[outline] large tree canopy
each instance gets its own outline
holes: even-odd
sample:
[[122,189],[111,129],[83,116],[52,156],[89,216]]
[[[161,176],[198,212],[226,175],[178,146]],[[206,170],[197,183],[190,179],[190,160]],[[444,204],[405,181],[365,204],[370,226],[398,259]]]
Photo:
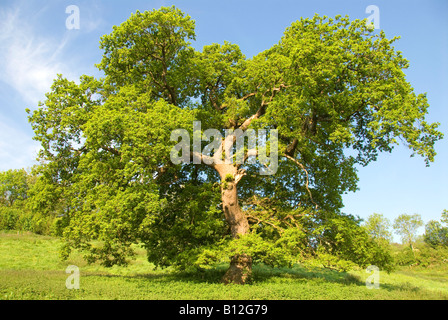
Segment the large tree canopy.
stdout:
[[[443,135],[437,131],[438,124],[424,121],[429,107],[425,94],[416,94],[403,73],[409,63],[392,45],[398,38],[387,39],[384,32],[375,33],[367,28],[364,21],[338,16],[333,19],[318,16],[293,22],[276,45],[249,59],[233,43],[211,44],[198,51],[193,48],[195,21],[175,7],[137,13],[100,40],[104,55],[97,67],[105,73],[102,80],[83,75],[78,84],[58,76],[42,105],[29,116],[37,139],[42,144],[39,186],[46,190],[50,184],[59,202],[65,205],[67,253],[73,248],[85,249],[90,260],[100,260],[105,264],[125,263],[134,243],[143,244],[148,252],[148,259],[156,265],[203,268],[223,259],[232,262],[224,281],[244,283],[252,263],[259,261],[273,265],[283,265],[313,258],[330,267],[355,263],[361,266],[372,264],[387,268],[388,256],[359,226],[359,220],[341,213],[343,193],[357,190],[356,165],[366,165],[377,158],[379,152],[390,152],[400,140],[429,164],[435,157],[434,145]],[[193,121],[200,121],[201,132],[217,128],[225,138],[225,130],[275,129],[278,134],[278,166],[272,175],[260,175],[260,168],[267,164],[255,161],[225,163],[209,162],[219,154],[199,154],[191,147],[187,162],[174,164],[170,157],[174,144],[170,134],[177,129],[186,129],[193,142]],[[236,135],[215,142],[224,149],[226,141],[234,142]],[[36,197],[50,196],[35,190]],[[264,149],[274,146],[268,138]],[[210,141],[202,141],[202,148]]]

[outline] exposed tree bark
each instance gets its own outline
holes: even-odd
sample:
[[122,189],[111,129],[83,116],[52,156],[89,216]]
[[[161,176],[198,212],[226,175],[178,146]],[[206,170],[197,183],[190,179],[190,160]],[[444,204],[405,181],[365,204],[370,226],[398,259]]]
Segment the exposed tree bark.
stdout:
[[226,220],[229,224],[232,237],[236,238],[247,233],[249,229],[249,224],[244,212],[241,209],[238,202],[237,188],[237,184],[233,182],[228,182],[226,181],[222,183],[221,194],[223,209]]
[[[237,184],[233,182],[229,182],[225,181],[222,185],[221,190],[223,208],[226,220],[230,227],[232,237],[235,239],[249,232],[249,225],[248,220],[245,214],[241,209],[238,202],[237,188]],[[222,280],[225,283],[245,284],[250,279],[252,271],[252,258],[245,254],[233,256],[230,263],[230,266]]]
[[226,273],[222,279],[223,283],[228,284],[232,283],[235,284],[246,284],[251,279],[252,273],[252,258],[249,256],[244,254],[242,255],[235,255],[231,260],[230,266]]
[[[222,183],[221,184],[221,196],[223,209],[226,221],[229,225],[232,237],[235,239],[249,232],[249,223],[244,211],[241,210],[238,200],[237,185],[241,173],[234,164],[215,164],[214,167],[220,175]],[[229,268],[223,277],[222,281],[227,284],[229,283],[244,284],[250,279],[252,271],[252,258],[245,254],[240,255],[236,255],[232,257]]]

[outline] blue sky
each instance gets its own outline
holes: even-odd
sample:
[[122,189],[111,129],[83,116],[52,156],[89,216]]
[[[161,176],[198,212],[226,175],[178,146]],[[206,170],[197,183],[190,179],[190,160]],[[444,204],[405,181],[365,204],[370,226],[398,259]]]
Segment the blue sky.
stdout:
[[[439,220],[442,209],[448,209],[448,125],[448,1],[396,1],[361,0],[343,1],[296,1],[230,0],[224,1],[198,0],[164,1],[115,0],[79,1],[43,0],[39,1],[21,0],[0,0],[0,170],[28,167],[34,164],[38,144],[32,140],[33,133],[27,119],[25,108],[36,109],[39,100],[43,99],[57,73],[61,73],[69,79],[76,80],[83,74],[100,76],[94,65],[100,61],[102,53],[98,46],[100,37],[111,32],[113,25],[118,25],[137,10],[143,11],[174,4],[196,20],[196,41],[193,45],[199,50],[206,44],[228,41],[238,44],[248,58],[276,44],[287,26],[302,17],[311,17],[316,13],[332,17],[339,14],[361,19],[367,18],[370,14],[365,12],[368,5],[376,5],[379,9],[380,27],[388,37],[402,36],[395,46],[411,63],[406,75],[417,93],[427,92],[430,105],[428,120],[441,122],[440,130],[445,133],[446,139],[438,142],[436,160],[428,169],[420,157],[410,158],[410,151],[399,145],[392,154],[382,154],[377,161],[364,168],[359,168],[359,191],[345,196],[345,212],[365,218],[375,212],[383,214],[392,221],[401,213],[419,213],[425,222],[432,219]],[[69,30],[66,26],[66,7],[75,4],[80,11],[80,28]]]

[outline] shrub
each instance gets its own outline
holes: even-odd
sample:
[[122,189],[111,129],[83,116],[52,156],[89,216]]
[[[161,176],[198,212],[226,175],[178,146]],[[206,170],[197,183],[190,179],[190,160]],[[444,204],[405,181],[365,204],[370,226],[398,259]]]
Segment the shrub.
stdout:
[[438,265],[446,263],[448,259],[448,247],[444,246],[433,247],[425,245],[420,247],[416,250],[415,255],[416,264],[420,266],[426,267],[434,265]]
[[54,217],[50,215],[45,216],[39,214],[35,214],[24,208],[13,206],[12,207],[6,206],[0,206],[0,230],[6,230],[29,231],[37,234],[46,235],[60,235],[62,226],[53,226],[58,223]]
[[424,243],[418,245],[414,251],[408,245],[398,251],[395,256],[395,261],[397,265],[404,266],[418,266],[425,267],[446,264],[448,260],[448,249],[446,246],[442,246],[434,247]]
[[10,207],[0,206],[0,229],[7,230],[15,230],[18,224],[18,222],[20,218],[20,210],[16,209],[17,208]]
[[416,260],[414,254],[412,250],[409,246],[406,246],[405,248],[397,252],[394,258],[397,265],[402,266],[407,266],[412,265],[416,263]]

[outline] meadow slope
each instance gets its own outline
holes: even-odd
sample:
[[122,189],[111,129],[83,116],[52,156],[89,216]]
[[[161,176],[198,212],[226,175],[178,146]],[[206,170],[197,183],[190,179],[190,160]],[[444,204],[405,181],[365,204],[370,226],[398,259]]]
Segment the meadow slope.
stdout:
[[[169,269],[157,269],[145,259],[145,251],[140,249],[136,259],[129,266],[106,268],[96,264],[88,265],[79,254],[72,255],[68,261],[59,261],[59,248],[62,242],[57,238],[33,234],[0,231],[0,300],[108,300],[112,299],[127,300],[197,300],[284,300],[441,300],[448,300],[448,275],[446,270],[429,268],[417,270],[409,268],[404,268],[389,274],[380,271],[380,289],[367,289],[366,280],[369,274],[362,270],[345,273],[322,269],[306,269],[298,265],[292,268],[271,268],[261,265],[254,266],[254,282],[249,285],[224,285],[219,281],[228,266],[222,265],[208,271],[196,274],[176,272]],[[66,280],[69,275],[65,272],[68,265],[77,265],[80,271],[80,282],[79,289],[66,289]]]

